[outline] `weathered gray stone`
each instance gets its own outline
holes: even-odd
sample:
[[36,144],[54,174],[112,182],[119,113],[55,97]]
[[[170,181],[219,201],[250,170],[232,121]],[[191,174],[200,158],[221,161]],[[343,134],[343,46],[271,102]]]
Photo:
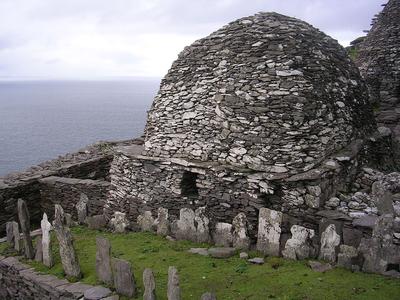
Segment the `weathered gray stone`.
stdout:
[[37,236],[35,240],[35,244],[36,246],[35,251],[35,255],[34,260],[38,262],[42,262],[43,260],[42,240],[42,238],[41,236]]
[[233,240],[232,229],[232,224],[220,222],[215,224],[215,228],[213,234],[213,239],[216,246],[227,247],[231,247],[232,245]]
[[178,272],[176,268],[177,267],[170,266],[168,270],[168,282],[167,299],[170,300],[180,300],[181,298],[181,293],[179,283],[179,279]]
[[48,267],[51,268],[53,265],[53,258],[51,244],[51,234],[50,236],[51,225],[49,221],[46,213],[43,214],[43,218],[41,221],[42,241],[43,260],[43,264]]
[[106,219],[104,215],[95,215],[93,216],[88,216],[86,219],[87,224],[89,229],[96,230],[100,230],[105,228],[107,223]]
[[259,213],[258,235],[257,240],[257,250],[258,250],[265,254],[273,256],[279,256],[280,237],[281,233],[282,213],[277,211],[266,208],[260,208]]
[[249,262],[253,264],[257,264],[260,265],[264,264],[264,258],[260,257],[255,257],[257,258],[248,259],[248,263]]
[[232,236],[233,234],[233,247],[237,249],[241,249],[245,250],[249,249],[250,245],[250,239],[248,235],[248,222],[245,214],[243,213],[238,213],[240,214],[236,215],[232,222],[233,231]]
[[313,254],[313,249],[311,246],[311,240],[314,235],[314,230],[306,228],[302,226],[297,225],[293,225],[291,228],[292,237],[286,241],[285,248],[282,252],[283,257],[296,260],[300,258],[300,260],[311,257]]
[[189,253],[203,255],[201,256],[206,256],[210,255],[208,253],[208,249],[206,248],[192,248],[188,250]]
[[202,295],[200,300],[215,300],[217,299],[215,295],[215,294],[208,292],[206,293],[205,293]]
[[309,261],[308,264],[313,271],[319,272],[323,273],[332,269],[332,266],[328,263],[323,263],[316,261]]
[[80,195],[80,199],[76,205],[77,214],[78,218],[78,223],[81,224],[81,225],[86,223],[86,219],[88,215],[88,204],[89,200],[86,194],[82,193]]
[[240,252],[239,257],[242,259],[248,259],[249,255],[248,253],[244,252]]
[[87,300],[98,300],[103,299],[111,295],[112,293],[110,289],[100,286],[95,286],[89,289],[84,292],[84,299]]
[[96,237],[96,272],[98,280],[108,285],[112,285],[113,281],[111,262],[111,246],[109,242],[106,238],[100,237]]
[[340,244],[341,239],[339,235],[337,233],[335,224],[330,224],[321,235],[321,243],[320,250],[319,259],[334,263],[336,262],[336,252],[337,248]]
[[137,221],[138,224],[141,229],[141,231],[145,231],[154,232],[154,225],[155,221],[152,215],[151,211],[145,211],[143,214],[138,216]]
[[65,224],[65,218],[63,209],[60,205],[56,204],[55,207],[55,217],[53,225],[57,238],[59,244],[61,260],[65,274],[72,277],[79,278],[81,277],[81,273],[79,263],[73,246],[73,242],[72,235],[69,228]]
[[114,281],[114,286],[117,292],[123,296],[132,297],[136,294],[136,285],[130,263],[127,261],[120,259],[112,258],[112,265]]
[[25,256],[29,259],[33,259],[35,255],[31,237],[30,234],[30,221],[29,212],[26,204],[24,200],[20,199],[18,199],[18,211],[19,221],[21,226],[21,230],[23,234],[24,248],[24,252]]
[[155,300],[157,299],[155,291],[156,290],[156,286],[153,272],[151,269],[147,268],[146,268],[143,273],[143,279],[144,291],[143,300]]
[[14,246],[14,242],[13,227],[13,223],[11,222],[7,222],[6,225],[6,233],[7,243],[8,243],[12,246]]
[[202,243],[206,243],[210,242],[209,218],[207,217],[206,212],[205,213],[206,209],[205,207],[201,207],[197,209],[196,209],[195,213],[196,231],[196,242]]
[[18,252],[20,252],[22,249],[21,241],[20,236],[19,226],[17,222],[13,221],[12,224],[13,233],[14,249]]
[[218,258],[228,258],[234,256],[236,252],[236,249],[231,247],[214,247],[208,249],[208,253],[211,257]]
[[379,214],[383,215],[386,214],[394,214],[393,199],[392,193],[387,189],[383,182],[379,181],[373,183],[372,188],[372,198],[375,204],[378,209]]
[[65,215],[65,225],[69,227],[70,227],[74,226],[74,222],[73,222],[71,214],[67,213],[63,214]]
[[179,219],[176,223],[176,230],[175,235],[178,240],[190,240],[195,241],[196,239],[196,229],[194,221],[195,221],[195,214],[193,210],[189,208],[183,208],[181,209],[180,210],[180,215]]
[[157,234],[162,236],[166,236],[169,235],[170,231],[170,226],[168,210],[164,208],[160,207],[158,209],[158,215],[156,221],[155,219],[155,224],[157,228]]
[[126,214],[121,212],[114,212],[113,218],[110,220],[109,224],[111,228],[114,233],[124,233],[129,225],[129,222],[126,217]]
[[353,265],[353,260],[358,256],[358,252],[357,249],[351,246],[345,245],[340,245],[340,252],[338,255],[337,265],[340,267],[346,268],[351,270]]

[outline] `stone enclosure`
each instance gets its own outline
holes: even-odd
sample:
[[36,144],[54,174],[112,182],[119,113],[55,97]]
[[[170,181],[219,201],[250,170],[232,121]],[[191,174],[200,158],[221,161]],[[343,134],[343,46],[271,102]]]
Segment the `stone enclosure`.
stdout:
[[[31,213],[32,224],[38,223],[44,211],[52,218],[54,205],[58,204],[75,220],[92,228],[101,228],[107,224],[116,232],[131,230],[152,231],[167,237],[214,243],[225,248],[218,255],[237,249],[247,250],[255,248],[264,254],[295,259],[318,258],[346,268],[400,277],[400,197],[399,150],[396,135],[397,117],[386,122],[386,111],[398,106],[398,36],[386,40],[384,33],[394,30],[400,7],[397,1],[390,0],[378,18],[364,44],[358,63],[367,83],[367,87],[356,66],[337,42],[305,22],[274,13],[261,13],[234,21],[183,50],[161,83],[160,89],[149,112],[144,139],[100,145],[24,174],[0,180],[0,204],[6,208],[0,215],[0,227],[4,232],[6,221],[15,220],[17,198],[24,198]],[[374,57],[390,56],[392,69],[378,72]],[[377,53],[377,42],[383,39],[390,44],[390,53]],[[374,111],[369,95],[382,104],[380,113]],[[171,288],[176,280],[176,270],[171,269]],[[148,270],[149,296],[151,300],[151,274]],[[379,76],[383,83],[377,84],[370,76]],[[128,268],[121,262],[115,262],[117,268]],[[120,281],[130,280],[121,276]]]

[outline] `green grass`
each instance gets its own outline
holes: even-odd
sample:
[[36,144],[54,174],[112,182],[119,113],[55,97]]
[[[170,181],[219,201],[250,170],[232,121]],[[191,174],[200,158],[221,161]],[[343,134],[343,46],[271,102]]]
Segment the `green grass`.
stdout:
[[[82,283],[96,284],[95,265],[95,236],[103,236],[109,239],[111,243],[113,256],[127,260],[132,263],[134,274],[139,288],[138,299],[142,299],[143,290],[142,275],[144,268],[148,267],[153,269],[156,281],[158,299],[166,299],[167,273],[169,266],[176,266],[179,272],[182,295],[182,299],[199,299],[202,293],[207,291],[216,292],[218,300],[229,299],[308,299],[371,299],[375,300],[390,299],[399,299],[400,291],[400,281],[373,274],[355,273],[338,268],[323,274],[314,272],[307,267],[305,261],[290,261],[275,257],[267,258],[264,266],[252,265],[237,257],[226,259],[218,259],[187,253],[188,249],[192,247],[200,247],[200,245],[184,241],[173,242],[149,233],[138,233],[116,234],[95,231],[80,227],[72,228],[74,243],[78,254],[83,275]],[[56,265],[51,270],[39,263],[29,262],[36,270],[62,277],[63,273],[56,243],[53,248]],[[251,256],[258,254],[251,252]]]

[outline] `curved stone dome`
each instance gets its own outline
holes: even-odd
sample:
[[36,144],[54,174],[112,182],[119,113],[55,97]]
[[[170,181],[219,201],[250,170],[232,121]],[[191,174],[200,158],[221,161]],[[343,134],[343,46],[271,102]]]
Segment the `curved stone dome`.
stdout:
[[305,22],[275,13],[260,13],[231,22],[219,30],[185,48],[162,81],[160,89],[149,112],[145,133],[145,151],[147,155],[213,162],[268,172],[293,174],[311,169],[325,158],[374,129],[375,125],[367,94],[357,69],[350,60],[343,48],[334,40]]

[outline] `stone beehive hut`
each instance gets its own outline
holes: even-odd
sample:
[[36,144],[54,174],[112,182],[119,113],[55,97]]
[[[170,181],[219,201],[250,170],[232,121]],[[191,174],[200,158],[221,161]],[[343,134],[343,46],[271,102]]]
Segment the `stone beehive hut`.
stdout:
[[326,200],[342,186],[357,163],[357,152],[365,137],[376,128],[365,87],[356,68],[349,59],[344,49],[334,40],[305,22],[274,13],[259,13],[233,22],[184,49],[162,82],[149,114],[145,132],[145,145],[121,148],[111,168],[111,180],[114,188],[104,211],[110,215],[117,210],[127,212],[133,219],[145,210],[156,211],[158,207],[169,208],[171,215],[177,215],[180,208],[206,206],[211,220],[229,222],[240,212],[244,212],[251,223],[256,224],[259,207],[267,207],[286,212],[311,222]]
[[370,91],[371,99],[376,108],[377,122],[391,128],[397,137],[400,137],[400,0],[390,0],[382,11],[373,22],[373,26],[364,41],[360,46],[359,53],[356,62],[360,69],[363,76],[366,80]]

